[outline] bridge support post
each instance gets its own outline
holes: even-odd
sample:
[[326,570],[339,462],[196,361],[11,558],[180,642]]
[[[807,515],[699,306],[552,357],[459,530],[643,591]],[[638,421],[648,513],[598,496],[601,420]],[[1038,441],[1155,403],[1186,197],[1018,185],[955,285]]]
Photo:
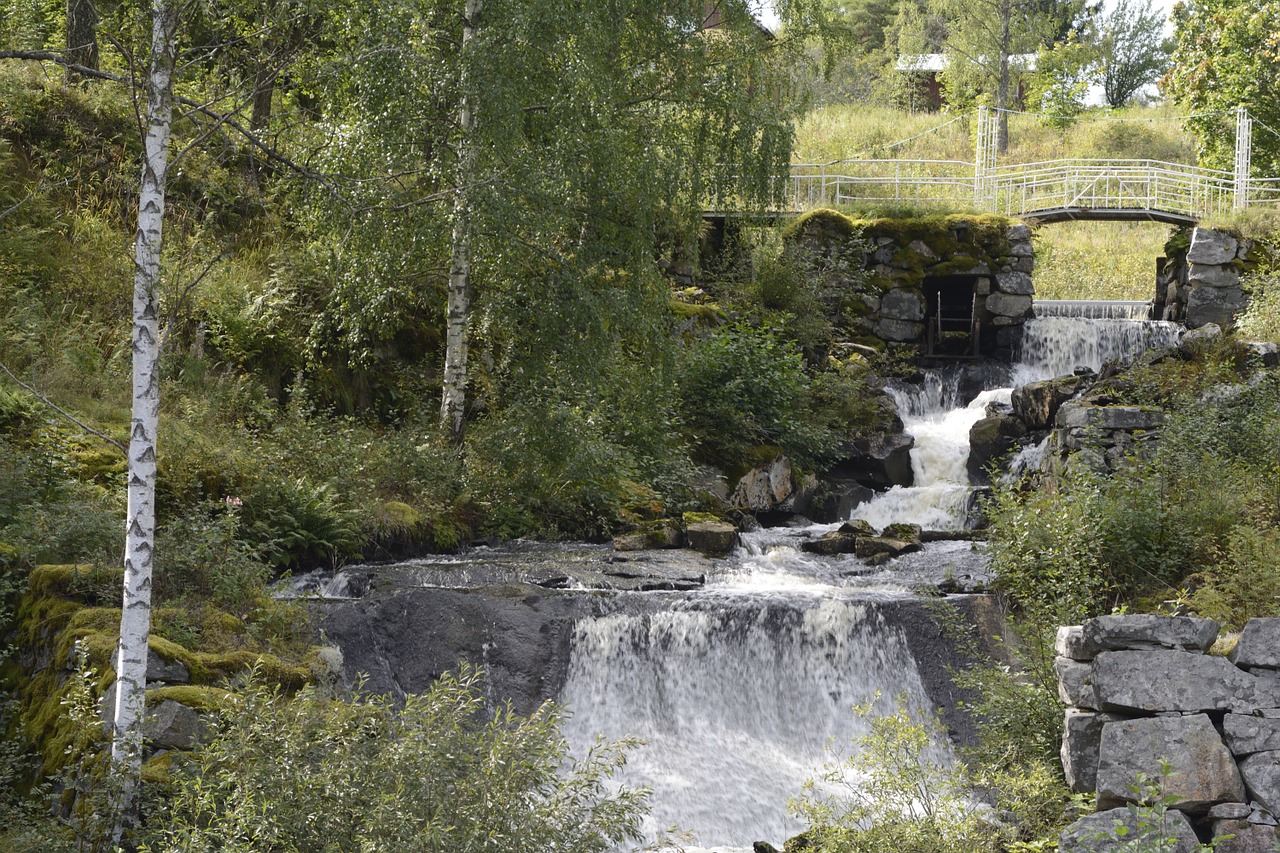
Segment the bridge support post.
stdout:
[[999,117],[997,112],[984,105],[978,107],[975,153],[974,208],[980,210],[992,211],[997,207],[993,180],[998,148],[998,131]]
[[1249,184],[1251,165],[1252,127],[1252,119],[1246,107],[1242,105],[1236,108],[1236,132],[1234,170],[1234,209],[1243,209],[1249,205]]

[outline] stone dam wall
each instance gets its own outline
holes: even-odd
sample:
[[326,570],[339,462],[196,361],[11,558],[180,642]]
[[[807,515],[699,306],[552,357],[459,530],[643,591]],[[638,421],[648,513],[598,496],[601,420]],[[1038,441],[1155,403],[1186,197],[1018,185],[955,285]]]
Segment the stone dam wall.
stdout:
[[1142,776],[1176,801],[1167,815],[1165,831],[1177,840],[1177,853],[1192,853],[1199,843],[1224,834],[1233,838],[1220,842],[1216,853],[1252,853],[1277,849],[1276,815],[1280,815],[1280,619],[1251,619],[1228,657],[1207,654],[1221,627],[1209,619],[1147,615],[1101,616],[1078,626],[1058,629],[1055,665],[1061,699],[1068,704],[1064,724],[1062,758],[1068,786],[1076,793],[1096,792],[1098,811],[1069,827],[1060,840],[1060,853],[1120,850],[1119,842],[1104,840],[1121,824],[1135,832],[1136,820],[1127,805],[1143,798],[1133,787]]

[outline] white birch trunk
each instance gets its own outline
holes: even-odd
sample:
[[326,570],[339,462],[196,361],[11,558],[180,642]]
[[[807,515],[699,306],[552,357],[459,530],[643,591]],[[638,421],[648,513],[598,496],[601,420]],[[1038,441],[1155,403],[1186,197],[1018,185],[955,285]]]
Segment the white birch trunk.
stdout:
[[116,660],[116,698],[113,717],[112,763],[120,788],[119,816],[127,811],[140,774],[143,717],[151,608],[151,583],[155,522],[156,446],[159,409],[159,374],[160,340],[158,330],[157,286],[159,278],[172,107],[172,90],[176,48],[177,13],[172,0],[153,0],[152,60],[149,76],[145,148],[141,174],[135,257],[132,345],[132,416],[128,455],[128,499],[124,563],[125,571],[120,636]]
[[470,303],[471,239],[471,207],[470,188],[474,181],[474,142],[472,138],[475,124],[472,94],[469,90],[471,80],[467,68],[469,57],[468,48],[475,35],[483,8],[483,0],[466,0],[462,48],[460,123],[450,267],[447,295],[446,326],[446,346],[442,386],[441,424],[459,442],[463,434],[466,397],[467,365],[467,331]]

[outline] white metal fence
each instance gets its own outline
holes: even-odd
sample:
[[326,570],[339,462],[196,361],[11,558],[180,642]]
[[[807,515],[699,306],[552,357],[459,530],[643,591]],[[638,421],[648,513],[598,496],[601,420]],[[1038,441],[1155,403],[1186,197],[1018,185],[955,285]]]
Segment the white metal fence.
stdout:
[[1232,172],[1150,160],[1067,159],[1037,163],[1000,165],[985,172],[964,161],[910,160],[845,160],[822,164],[799,164],[791,166],[786,204],[793,211],[825,206],[882,204],[981,210],[1019,215],[1062,209],[1161,211],[1196,218],[1230,211],[1233,207],[1280,203],[1280,178],[1250,178],[1240,195]]

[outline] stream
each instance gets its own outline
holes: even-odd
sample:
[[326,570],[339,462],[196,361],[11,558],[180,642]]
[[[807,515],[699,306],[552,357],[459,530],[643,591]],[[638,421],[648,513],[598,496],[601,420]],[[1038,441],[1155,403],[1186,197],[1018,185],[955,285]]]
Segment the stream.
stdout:
[[[367,689],[402,693],[420,689],[461,658],[488,666],[495,693],[527,712],[544,698],[555,698],[571,711],[563,731],[575,755],[583,755],[599,735],[641,738],[617,781],[652,789],[651,812],[643,829],[650,842],[673,826],[682,850],[746,853],[758,839],[778,846],[805,827],[788,813],[787,803],[830,759],[828,745],[838,748],[867,730],[852,706],[871,703],[874,713],[893,711],[895,701],[921,715],[937,708],[959,741],[969,725],[955,709],[958,696],[947,669],[962,663],[936,617],[936,605],[912,592],[950,579],[962,589],[980,589],[987,580],[984,546],[966,541],[939,541],[875,568],[850,555],[822,557],[801,551],[800,544],[836,528],[837,524],[751,531],[727,559],[711,560],[686,551],[614,554],[608,546],[519,543],[371,569],[358,566],[299,589],[322,599],[323,629],[343,650],[348,673],[365,672]],[[928,530],[959,531],[966,525],[970,491],[966,469],[969,430],[991,403],[1008,402],[1014,385],[1102,366],[1104,361],[1176,342],[1180,329],[1173,324],[1104,316],[1107,309],[1091,307],[1089,316],[1047,316],[1028,322],[1016,364],[977,363],[929,372],[922,383],[888,388],[915,443],[912,455],[915,486],[894,488],[857,507],[852,513],[878,529],[895,522],[913,522]],[[985,596],[951,595],[946,600],[971,620],[981,620]],[[938,743],[935,757],[947,761],[950,744]]]

